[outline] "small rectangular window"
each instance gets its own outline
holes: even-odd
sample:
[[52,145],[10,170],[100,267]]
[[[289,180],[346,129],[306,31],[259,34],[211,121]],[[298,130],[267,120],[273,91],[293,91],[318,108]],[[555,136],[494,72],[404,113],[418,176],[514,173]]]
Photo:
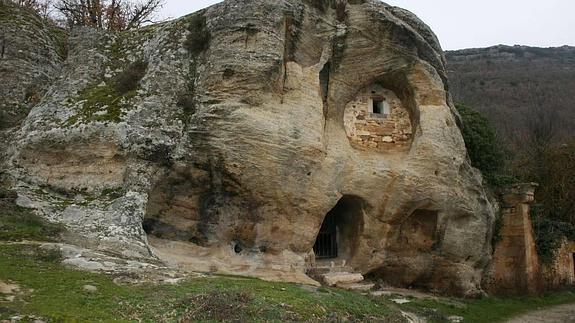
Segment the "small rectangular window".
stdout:
[[385,98],[380,97],[370,98],[371,107],[370,105],[370,111],[369,111],[372,115],[374,117],[387,118],[390,113],[390,107],[388,103]]
[[383,114],[384,112],[384,104],[383,100],[377,99],[373,99],[373,102],[372,113],[377,114]]

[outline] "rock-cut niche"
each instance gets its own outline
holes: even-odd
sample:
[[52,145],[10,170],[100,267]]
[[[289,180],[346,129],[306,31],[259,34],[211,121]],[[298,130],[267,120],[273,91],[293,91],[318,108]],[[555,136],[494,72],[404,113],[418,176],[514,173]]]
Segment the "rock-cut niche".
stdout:
[[344,124],[347,136],[354,147],[383,151],[396,150],[409,147],[411,143],[413,135],[412,123],[409,112],[400,98],[393,91],[378,84],[374,84],[359,91],[358,95],[346,105],[344,116]]
[[393,233],[389,238],[386,247],[387,258],[384,264],[368,275],[376,277],[393,286],[424,286],[434,271],[429,268],[434,268],[434,257],[439,255],[438,245],[440,240],[438,229],[438,212],[434,210],[418,209],[413,212],[409,217],[400,223],[394,223]]
[[360,197],[349,195],[344,195],[338,202],[326,215],[317,236],[313,249],[317,261],[324,261],[343,260],[348,261],[352,258],[356,251],[359,239],[363,229],[363,216],[366,205],[365,201]]

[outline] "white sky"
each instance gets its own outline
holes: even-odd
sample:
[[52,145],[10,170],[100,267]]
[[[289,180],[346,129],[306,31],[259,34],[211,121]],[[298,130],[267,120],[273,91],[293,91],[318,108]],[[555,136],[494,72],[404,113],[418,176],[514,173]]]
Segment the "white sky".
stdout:
[[[543,47],[550,47],[566,45],[575,45],[575,0],[428,0],[386,0],[388,4],[405,8],[415,13],[432,28],[439,38],[444,49],[456,49],[476,47],[486,47],[499,44],[512,45],[516,44]],[[167,0],[160,16],[175,18],[198,10],[221,1],[215,0]]]

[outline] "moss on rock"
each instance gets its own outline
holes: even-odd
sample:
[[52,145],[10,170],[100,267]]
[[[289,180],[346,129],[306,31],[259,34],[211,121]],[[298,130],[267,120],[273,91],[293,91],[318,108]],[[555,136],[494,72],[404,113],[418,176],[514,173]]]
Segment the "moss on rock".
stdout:
[[71,126],[78,123],[105,122],[103,123],[113,122],[117,123],[123,120],[124,110],[128,109],[131,105],[130,101],[136,95],[136,91],[132,90],[123,94],[119,93],[114,85],[109,82],[100,84],[95,86],[89,87],[80,93],[76,98],[71,101],[81,106],[77,113],[69,118],[65,123],[66,126]]

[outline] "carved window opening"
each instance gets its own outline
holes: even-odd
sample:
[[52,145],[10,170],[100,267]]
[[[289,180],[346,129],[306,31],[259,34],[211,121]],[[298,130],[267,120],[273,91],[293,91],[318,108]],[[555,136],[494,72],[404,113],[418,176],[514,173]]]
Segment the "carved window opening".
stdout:
[[370,112],[375,116],[380,117],[387,118],[390,112],[390,108],[388,103],[386,102],[385,98],[377,97],[375,97],[371,99],[371,107]]

